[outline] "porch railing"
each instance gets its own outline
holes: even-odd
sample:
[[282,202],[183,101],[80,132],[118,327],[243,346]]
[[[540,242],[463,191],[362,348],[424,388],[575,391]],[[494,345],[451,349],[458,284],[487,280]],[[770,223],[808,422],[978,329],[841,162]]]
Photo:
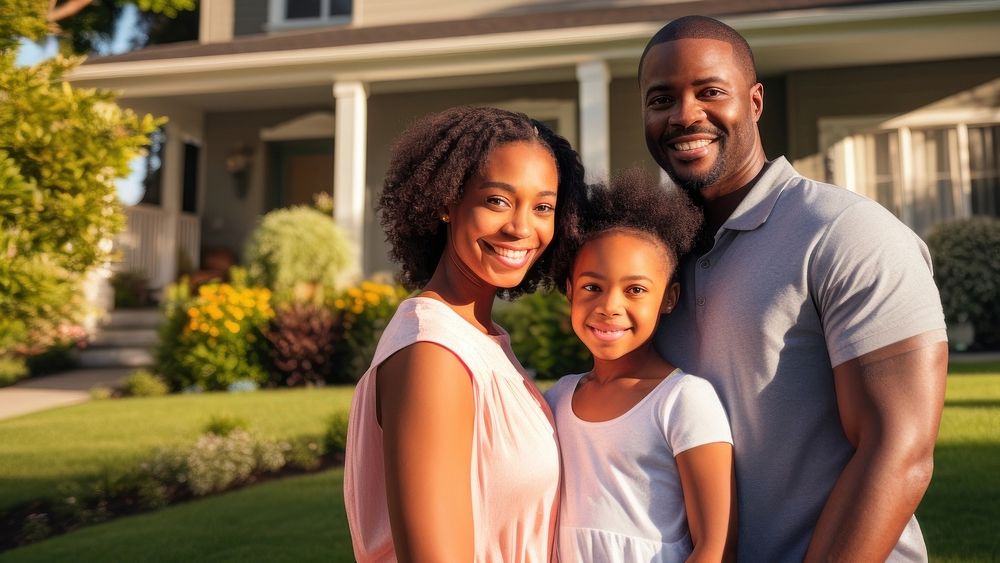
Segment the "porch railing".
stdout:
[[[189,266],[193,269],[198,269],[200,241],[200,220],[196,214],[180,213],[176,231],[176,239],[172,241],[167,228],[170,217],[166,211],[158,207],[140,204],[126,207],[127,225],[125,230],[116,237],[115,245],[120,253],[121,261],[115,265],[115,270],[142,274],[148,279],[151,286],[159,287],[172,281],[177,272],[168,270],[173,258],[178,258],[177,267]],[[186,256],[187,264],[183,263],[184,258],[178,257],[177,252],[181,252]]]

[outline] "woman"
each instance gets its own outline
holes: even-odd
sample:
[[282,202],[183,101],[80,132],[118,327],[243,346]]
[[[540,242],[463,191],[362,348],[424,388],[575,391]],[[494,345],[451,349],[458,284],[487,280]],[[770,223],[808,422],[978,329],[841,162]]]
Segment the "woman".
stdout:
[[550,411],[510,350],[509,336],[490,319],[495,296],[511,298],[551,282],[547,274],[558,235],[574,217],[572,201],[583,186],[583,169],[570,145],[542,124],[523,115],[490,108],[456,108],[423,119],[402,135],[394,148],[380,206],[392,258],[401,264],[403,283],[422,291],[402,303],[384,332],[371,366],[358,384],[352,406],[345,469],[345,498],[356,558],[362,563],[373,561],[547,561],[553,551],[559,486],[559,453]]

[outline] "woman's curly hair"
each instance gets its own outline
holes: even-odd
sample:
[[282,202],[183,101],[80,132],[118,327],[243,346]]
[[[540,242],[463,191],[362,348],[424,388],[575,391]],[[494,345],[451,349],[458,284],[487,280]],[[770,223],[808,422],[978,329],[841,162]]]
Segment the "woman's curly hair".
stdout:
[[378,208],[392,259],[402,266],[401,282],[410,289],[422,288],[432,276],[445,248],[447,229],[440,219],[440,212],[461,199],[464,186],[484,166],[491,151],[500,145],[519,141],[536,142],[553,155],[558,171],[558,187],[555,214],[555,234],[547,249],[527,273],[522,283],[513,288],[500,288],[499,295],[510,299],[552,283],[551,269],[553,257],[567,229],[575,229],[576,203],[585,187],[583,179],[584,171],[578,155],[568,142],[545,125],[522,114],[489,107],[456,107],[420,119],[400,136],[394,145]]
[[639,168],[631,168],[614,177],[609,185],[597,184],[589,186],[585,198],[580,203],[579,217],[572,230],[568,232],[554,260],[553,273],[560,291],[565,291],[565,282],[570,278],[576,257],[581,247],[588,241],[610,231],[624,231],[646,236],[663,245],[676,264],[691,248],[702,226],[702,213],[692,202],[689,196],[680,190],[669,190],[661,186],[658,181]]

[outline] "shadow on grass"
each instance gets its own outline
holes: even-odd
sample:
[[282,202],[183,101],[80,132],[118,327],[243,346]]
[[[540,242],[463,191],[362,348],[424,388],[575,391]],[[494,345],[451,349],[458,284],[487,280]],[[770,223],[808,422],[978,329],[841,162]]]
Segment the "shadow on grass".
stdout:
[[997,534],[997,524],[1000,520],[1000,443],[970,443],[966,444],[939,444],[935,451],[935,468],[932,482],[917,512],[918,519],[923,530],[931,561],[1000,561],[1000,538]]
[[945,407],[981,408],[991,408],[1000,409],[1000,399],[960,399],[950,400],[946,399],[944,403]]

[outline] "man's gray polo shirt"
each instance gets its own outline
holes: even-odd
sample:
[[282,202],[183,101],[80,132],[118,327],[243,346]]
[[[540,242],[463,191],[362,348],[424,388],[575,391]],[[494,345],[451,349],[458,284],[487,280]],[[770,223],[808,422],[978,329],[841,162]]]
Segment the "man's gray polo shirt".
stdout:
[[[690,257],[681,267],[681,302],[672,314],[664,318],[656,338],[657,350],[678,367],[712,382],[726,407],[732,426],[736,460],[740,561],[801,561],[824,502],[853,451],[841,428],[831,367],[912,336],[936,330],[944,340],[944,321],[939,296],[931,276],[930,257],[922,241],[883,207],[852,192],[801,177],[783,157],[772,162],[716,236],[714,247],[704,255]],[[926,560],[926,551],[916,519],[911,520],[890,560]]]

